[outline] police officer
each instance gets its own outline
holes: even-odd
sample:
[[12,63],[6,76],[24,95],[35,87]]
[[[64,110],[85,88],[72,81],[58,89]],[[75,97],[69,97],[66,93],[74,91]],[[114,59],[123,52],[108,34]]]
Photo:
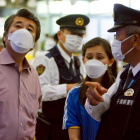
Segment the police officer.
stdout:
[[[85,84],[92,87],[86,93],[88,99],[86,103],[86,108],[90,115],[95,119],[99,121],[101,120],[96,140],[139,140],[140,138],[140,11],[135,10],[120,4],[114,4],[114,20],[115,24],[112,28],[107,31],[112,32],[116,32],[114,40],[112,44],[112,52],[114,56],[117,60],[122,61],[128,63],[128,64],[124,66],[122,70],[118,75],[116,81],[112,87],[108,91],[102,87],[97,83],[92,83],[88,82]],[[108,92],[105,94],[103,93]]]
[[[37,140],[45,140],[49,139],[54,140],[67,140],[69,139],[67,130],[62,130],[62,123],[64,107],[65,100],[68,92],[71,88],[81,82],[81,79],[83,72],[80,66],[80,62],[78,58],[79,57],[74,56],[72,52],[76,52],[81,45],[83,36],[85,33],[86,26],[89,22],[89,18],[87,16],[79,14],[75,14],[73,15],[69,15],[61,18],[56,21],[57,24],[60,25],[60,29],[57,34],[58,38],[58,44],[54,47],[48,51],[44,51],[44,52],[40,54],[35,58],[34,65],[38,73],[40,81],[42,92],[43,97],[42,98],[42,113],[39,113],[37,127]],[[40,134],[41,132],[42,130],[42,134]]]

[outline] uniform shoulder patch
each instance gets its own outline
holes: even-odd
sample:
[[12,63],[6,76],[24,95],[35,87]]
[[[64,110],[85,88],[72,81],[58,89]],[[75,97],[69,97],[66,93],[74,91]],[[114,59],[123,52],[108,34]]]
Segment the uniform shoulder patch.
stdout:
[[36,69],[38,73],[39,77],[44,71],[45,69],[45,65],[44,67],[41,63],[37,68],[36,66]]

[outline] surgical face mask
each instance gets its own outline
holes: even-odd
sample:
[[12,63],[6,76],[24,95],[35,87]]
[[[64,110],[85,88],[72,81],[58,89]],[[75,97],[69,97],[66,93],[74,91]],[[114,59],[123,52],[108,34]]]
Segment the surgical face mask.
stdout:
[[85,64],[86,71],[87,75],[91,78],[96,78],[94,79],[101,77],[103,74],[104,76],[104,74],[106,71],[108,67],[107,64],[105,65],[100,61],[93,59],[92,60],[88,60]]
[[31,34],[27,29],[20,29],[13,32],[14,33],[9,33],[8,38],[9,41],[10,39],[10,44],[12,48],[15,52],[23,54],[23,53],[27,53],[30,49],[33,49],[34,44],[32,35]]
[[123,55],[121,49],[121,43],[132,37],[134,35],[132,35],[122,41],[119,41],[115,39],[114,40],[111,46],[112,53],[115,59],[119,61],[123,61],[123,59],[124,59],[126,54],[127,54],[135,48],[133,47],[127,52]]
[[63,45],[66,49],[67,50],[70,52],[76,52],[81,45],[82,43],[82,37],[81,37],[77,35],[66,35],[62,32],[66,37],[65,43],[63,42],[61,41],[63,40],[59,40],[63,43]]

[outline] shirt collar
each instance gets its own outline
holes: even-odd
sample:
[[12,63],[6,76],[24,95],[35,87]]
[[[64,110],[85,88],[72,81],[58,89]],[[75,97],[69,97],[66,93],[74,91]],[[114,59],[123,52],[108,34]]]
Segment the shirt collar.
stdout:
[[69,63],[70,63],[72,57],[73,61],[74,59],[73,53],[71,57],[61,48],[59,44],[57,44],[58,49],[65,60]]
[[134,67],[131,66],[131,64],[129,70],[132,69],[133,76],[135,76],[140,69],[140,62]]
[[10,55],[5,48],[1,51],[0,56],[0,64],[10,64],[15,63],[15,62],[11,56]]
[[[1,51],[0,56],[0,64],[8,64],[6,65],[11,64],[15,64],[16,63],[10,55],[5,48]],[[24,58],[23,63],[23,69],[29,69],[31,72],[31,68],[26,58]]]
[[24,58],[23,63],[23,69],[27,69],[31,71],[32,73],[32,71],[31,67],[26,58]]

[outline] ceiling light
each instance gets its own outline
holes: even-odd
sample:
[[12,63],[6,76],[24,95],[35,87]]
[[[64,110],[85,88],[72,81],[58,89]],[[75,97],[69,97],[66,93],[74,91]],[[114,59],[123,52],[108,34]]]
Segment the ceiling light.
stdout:
[[30,0],[27,2],[27,6],[30,7],[36,7],[36,0]]
[[0,0],[0,6],[6,6],[6,1],[4,0]]

